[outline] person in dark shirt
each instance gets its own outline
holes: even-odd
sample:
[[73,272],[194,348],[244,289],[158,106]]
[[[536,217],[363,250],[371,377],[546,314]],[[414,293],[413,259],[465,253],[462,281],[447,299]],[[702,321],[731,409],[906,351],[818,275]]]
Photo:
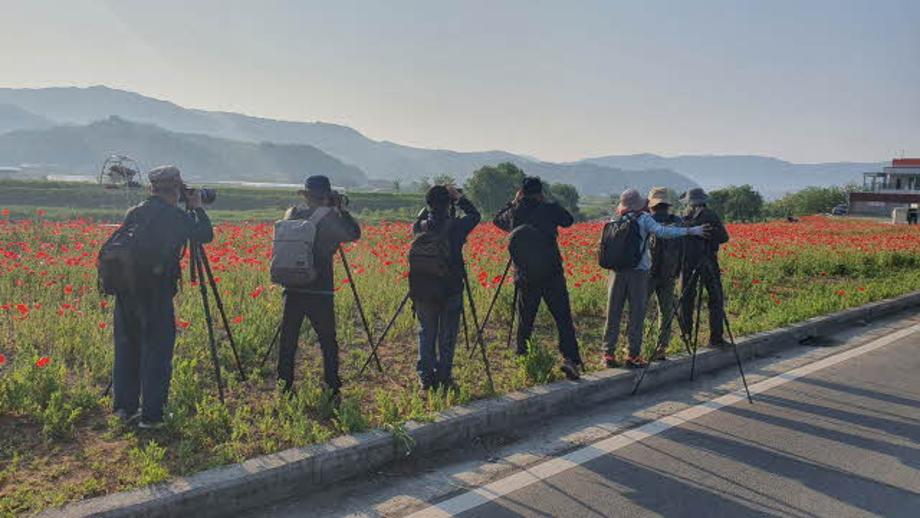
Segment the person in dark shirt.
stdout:
[[334,285],[333,264],[334,256],[342,243],[356,241],[362,236],[359,224],[341,203],[342,198],[332,191],[329,179],[325,176],[310,176],[305,183],[305,190],[298,192],[305,197],[306,206],[292,207],[285,214],[285,219],[308,219],[320,207],[332,207],[331,211],[318,222],[314,250],[314,265],[317,271],[317,277],[311,284],[301,288],[286,288],[283,293],[284,305],[281,329],[278,365],[278,379],[282,382],[284,391],[292,391],[294,384],[294,360],[303,319],[308,317],[317,335],[323,356],[324,382],[333,395],[337,395],[342,384],[338,372],[338,350],[334,304]]
[[493,223],[503,231],[509,232],[522,225],[528,224],[537,228],[551,241],[553,249],[552,256],[546,259],[553,262],[554,273],[539,282],[534,282],[523,275],[520,268],[516,266],[515,279],[518,296],[516,303],[520,319],[516,339],[517,355],[527,354],[527,343],[531,337],[536,316],[541,300],[545,302],[556,322],[559,339],[559,349],[564,359],[561,369],[569,379],[576,380],[580,378],[581,359],[574,327],[562,260],[557,241],[559,227],[570,227],[574,222],[574,218],[562,205],[545,199],[542,181],[536,177],[525,177],[514,201],[510,203],[495,216]]
[[[685,239],[684,259],[681,272],[682,290],[686,295],[681,302],[681,316],[680,323],[686,332],[692,322],[696,301],[692,294],[696,292],[697,282],[701,282],[708,295],[709,328],[710,332],[709,345],[715,347],[722,347],[726,345],[723,334],[725,316],[724,307],[724,299],[718,255],[720,246],[729,241],[729,235],[719,216],[711,209],[707,207],[708,196],[702,188],[694,188],[687,192],[681,199],[688,207],[684,217],[684,226],[706,226],[710,229],[707,237],[693,236]],[[698,269],[700,273],[692,280],[693,272]]]
[[[156,428],[161,426],[171,377],[172,359],[176,336],[173,300],[181,274],[179,262],[183,247],[190,239],[200,243],[209,243],[213,238],[212,225],[201,204],[200,193],[194,190],[186,190],[187,212],[178,207],[181,192],[185,188],[179,170],[172,166],[163,166],[148,172],[152,196],[141,204],[129,210],[124,221],[124,225],[143,224],[147,228],[145,248],[149,250],[149,256],[145,262],[150,269],[139,272],[138,292],[119,294],[116,298],[114,317],[115,362],[113,371],[114,413],[127,422],[140,417],[140,428]],[[140,399],[143,403],[142,413],[138,411]]]
[[[430,300],[414,300],[413,305],[420,324],[417,372],[423,390],[440,387],[451,389],[456,387],[452,377],[453,359],[461,314],[463,309],[464,267],[463,247],[468,236],[480,222],[481,216],[475,206],[454,187],[435,185],[426,194],[427,207],[419,214],[413,226],[414,235],[429,232],[445,232],[449,248],[449,269],[447,275],[432,282],[444,283],[438,287],[438,296]],[[459,218],[451,213],[454,204],[464,213]],[[426,282],[425,278],[416,282]]]
[[[649,280],[648,299],[657,298],[659,333],[654,360],[666,360],[666,347],[670,344],[674,306],[674,295],[676,283],[681,268],[684,238],[665,240],[651,235],[649,245],[652,259]],[[654,187],[649,191],[649,206],[652,218],[661,225],[680,226],[684,223],[681,217],[670,212],[672,205],[671,196],[666,188]]]

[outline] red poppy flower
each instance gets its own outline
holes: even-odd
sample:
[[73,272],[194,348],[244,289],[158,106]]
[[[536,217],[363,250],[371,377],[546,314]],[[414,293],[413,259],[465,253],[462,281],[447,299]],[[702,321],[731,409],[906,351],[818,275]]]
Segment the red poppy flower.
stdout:
[[232,322],[235,324],[240,324],[243,322],[244,318],[242,315],[238,315],[232,319]]
[[27,317],[30,311],[30,309],[28,305],[20,303],[16,305],[17,310],[23,318]]
[[103,330],[107,328],[107,324],[104,322],[99,322],[98,325],[99,329]]
[[7,360],[6,356],[2,353],[0,353],[0,366],[4,365],[7,361]]
[[68,284],[64,286],[64,292],[69,295],[73,293],[73,286]]
[[190,322],[186,321],[178,320],[176,322],[176,326],[182,329],[186,329],[190,327]]
[[264,291],[264,287],[260,285],[250,293],[250,297],[254,299],[259,297]]
[[42,356],[39,360],[36,361],[35,366],[39,368],[43,368],[47,366],[51,363],[51,358],[46,356]]

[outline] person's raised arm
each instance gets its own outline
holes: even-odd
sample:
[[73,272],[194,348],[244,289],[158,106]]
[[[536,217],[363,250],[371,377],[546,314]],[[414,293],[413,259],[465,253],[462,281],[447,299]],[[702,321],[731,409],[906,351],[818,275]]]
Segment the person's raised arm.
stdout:
[[505,207],[500,210],[493,219],[493,224],[500,229],[506,232],[510,232],[513,227],[513,210],[514,206],[513,203],[508,203]]
[[554,222],[557,226],[565,228],[565,227],[569,227],[574,224],[575,220],[573,215],[566,209],[557,203],[554,202],[549,205],[553,208],[553,216]]
[[481,221],[481,214],[474,205],[474,204],[465,197],[460,197],[457,201],[457,206],[463,211],[464,215],[459,220],[459,224],[465,235],[471,232]]

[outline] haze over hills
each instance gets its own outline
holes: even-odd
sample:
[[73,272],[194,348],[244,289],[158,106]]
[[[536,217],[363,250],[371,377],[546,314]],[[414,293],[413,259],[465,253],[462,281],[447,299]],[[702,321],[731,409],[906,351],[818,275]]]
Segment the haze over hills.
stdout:
[[21,130],[0,134],[0,163],[15,164],[51,164],[56,170],[95,175],[104,158],[115,152],[132,156],[145,170],[161,164],[175,164],[185,171],[190,180],[224,180],[299,183],[306,174],[328,174],[335,185],[350,187],[365,185],[368,179],[360,168],[345,164],[320,150],[307,145],[242,142],[196,134],[171,132],[153,125],[134,123],[115,116],[83,126],[59,126],[48,129],[32,130]]
[[[604,195],[618,192],[627,187],[646,189],[654,185],[665,185],[679,191],[699,184],[710,189],[730,184],[750,183],[766,194],[773,195],[810,185],[843,184],[859,180],[859,172],[876,168],[878,164],[847,163],[833,164],[792,164],[775,158],[752,156],[681,156],[669,158],[650,154],[600,157],[562,164],[538,161],[532,158],[501,151],[467,152],[419,148],[370,139],[350,127],[330,123],[281,121],[233,113],[188,109],[169,102],[102,86],[85,88],[0,89],[0,108],[15,109],[17,115],[0,124],[0,130],[47,128],[49,124],[69,124],[86,125],[116,115],[122,119],[159,126],[163,130],[181,133],[182,140],[197,134],[250,143],[303,144],[315,147],[340,161],[360,168],[370,178],[409,181],[448,173],[462,180],[479,167],[507,161],[515,163],[529,173],[538,174],[550,181],[574,184],[583,194]],[[272,174],[252,169],[248,180],[272,181]],[[200,175],[205,176],[227,169],[223,164],[202,169]],[[0,155],[0,165],[15,165],[9,156]],[[315,164],[301,167],[300,177]],[[109,147],[105,155],[117,149]]]
[[862,182],[861,173],[879,170],[885,165],[881,163],[840,162],[836,163],[797,164],[770,157],[735,155],[712,155],[664,157],[652,154],[609,156],[586,159],[580,162],[635,170],[653,168],[669,169],[693,179],[706,189],[713,189],[732,184],[736,185],[749,184],[766,195],[775,195],[815,185],[842,185]]
[[[25,111],[60,124],[88,124],[115,115],[123,119],[152,124],[171,131],[186,133],[195,133],[248,142],[271,142],[281,144],[307,144],[316,147],[346,163],[359,167],[371,178],[409,181],[448,173],[463,181],[478,167],[509,161],[550,181],[572,183],[582,192],[605,194],[619,192],[627,185],[644,189],[659,184],[685,189],[695,185],[691,180],[669,171],[659,170],[640,173],[590,164],[556,164],[543,162],[501,151],[465,152],[416,148],[383,141],[375,141],[346,126],[317,122],[296,122],[267,119],[232,113],[187,109],[170,102],[100,86],[86,88],[0,89],[0,103],[16,106]],[[0,155],[0,162],[9,160]]]

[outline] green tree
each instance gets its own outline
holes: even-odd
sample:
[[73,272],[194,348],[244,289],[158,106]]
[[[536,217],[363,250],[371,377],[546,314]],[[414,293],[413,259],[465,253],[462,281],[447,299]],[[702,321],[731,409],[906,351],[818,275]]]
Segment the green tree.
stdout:
[[556,183],[549,186],[548,191],[549,197],[554,200],[574,215],[577,219],[581,220],[582,218],[579,207],[580,196],[576,187],[570,184]]
[[787,194],[781,198],[769,203],[766,211],[768,216],[777,217],[796,216],[817,214],[830,212],[834,206],[846,203],[849,187],[842,188],[838,186],[822,187],[806,187],[799,191]]
[[423,177],[415,182],[416,186],[417,192],[424,194],[433,186],[428,177]]
[[512,163],[507,162],[492,166],[485,166],[475,171],[464,185],[465,192],[479,207],[482,211],[488,214],[493,214],[499,211],[508,201],[512,200],[515,194],[520,187],[524,177],[524,171]]
[[728,221],[752,221],[762,217],[764,201],[760,193],[754,190],[750,184],[740,186],[731,186],[710,192],[709,206],[724,219]]

